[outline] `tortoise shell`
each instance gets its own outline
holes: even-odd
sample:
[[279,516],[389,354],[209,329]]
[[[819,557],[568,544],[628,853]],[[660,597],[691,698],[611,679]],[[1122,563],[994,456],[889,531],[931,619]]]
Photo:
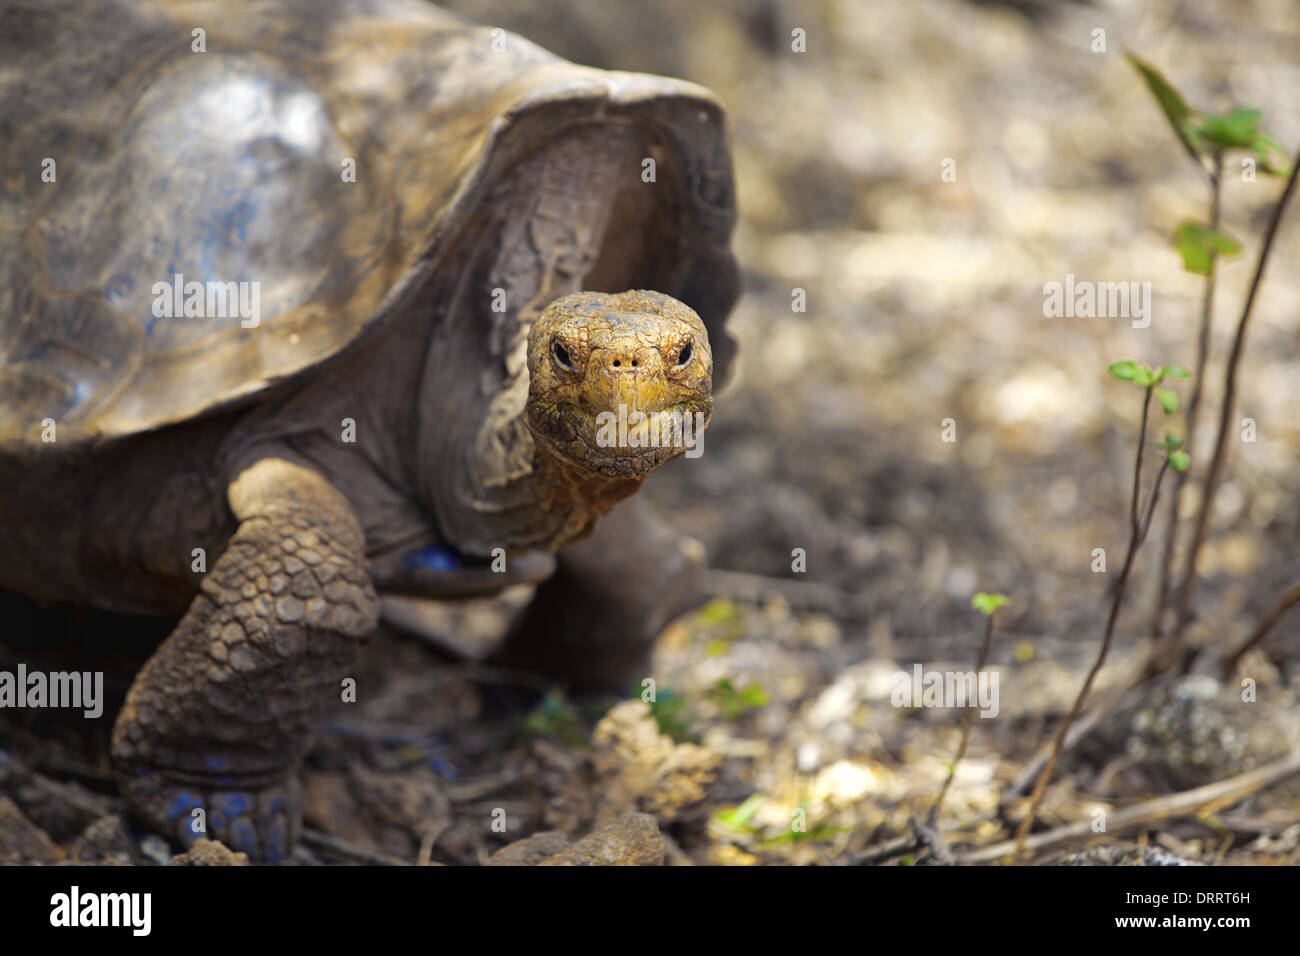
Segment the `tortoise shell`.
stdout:
[[722,325],[737,293],[736,265],[727,246],[736,212],[723,109],[711,92],[687,82],[576,66],[504,31],[475,27],[416,0],[298,0],[240,4],[170,0],[17,0],[0,15],[0,446],[38,443],[43,420],[57,421],[59,443],[135,434],[230,405],[328,360],[378,329],[448,262],[462,228],[492,197],[492,185],[560,132],[582,123],[631,126],[659,165],[658,183],[641,183],[638,168],[628,178],[650,192],[643,234],[628,247],[630,285],[660,289],[694,307],[709,327],[719,379],[734,351]]

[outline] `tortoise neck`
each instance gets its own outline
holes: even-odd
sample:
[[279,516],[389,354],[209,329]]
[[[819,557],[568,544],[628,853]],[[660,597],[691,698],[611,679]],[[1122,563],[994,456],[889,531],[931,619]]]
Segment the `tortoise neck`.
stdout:
[[534,480],[539,491],[540,504],[546,511],[565,515],[553,541],[547,542],[547,547],[554,550],[588,534],[599,519],[621,501],[633,495],[641,486],[643,478],[609,478],[569,464],[535,447],[533,462]]

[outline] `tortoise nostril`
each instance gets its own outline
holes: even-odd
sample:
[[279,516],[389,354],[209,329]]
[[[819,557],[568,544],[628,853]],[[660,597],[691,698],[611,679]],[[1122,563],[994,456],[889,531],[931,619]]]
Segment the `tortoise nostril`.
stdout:
[[617,372],[621,374],[631,374],[633,369],[639,369],[641,363],[634,353],[623,349],[617,349],[606,355],[604,362],[605,367],[610,373]]

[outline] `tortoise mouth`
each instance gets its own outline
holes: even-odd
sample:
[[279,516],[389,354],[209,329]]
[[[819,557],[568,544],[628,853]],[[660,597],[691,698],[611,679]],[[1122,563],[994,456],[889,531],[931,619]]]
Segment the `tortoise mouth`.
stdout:
[[681,401],[657,410],[642,410],[624,405],[611,409],[594,410],[576,402],[529,402],[525,419],[535,443],[543,453],[565,465],[607,478],[643,478],[671,459],[681,455],[696,457],[703,452],[703,435],[711,417],[712,403],[710,399]]

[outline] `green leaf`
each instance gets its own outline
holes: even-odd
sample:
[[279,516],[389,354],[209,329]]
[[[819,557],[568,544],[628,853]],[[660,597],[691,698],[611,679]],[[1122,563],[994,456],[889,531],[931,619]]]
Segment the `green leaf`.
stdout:
[[721,678],[716,682],[711,690],[712,695],[722,709],[726,719],[735,719],[748,710],[764,707],[770,702],[770,695],[758,684],[752,682],[740,690],[736,690],[729,679]]
[[754,793],[741,804],[732,810],[718,813],[715,818],[727,827],[737,830],[745,830],[748,826],[749,822],[761,805],[764,799],[761,793]]
[[1171,467],[1176,471],[1181,473],[1186,472],[1190,465],[1190,457],[1186,452],[1178,451],[1174,451],[1169,456],[1169,462]]
[[1175,244],[1182,257],[1185,269],[1195,274],[1208,276],[1211,270],[1212,252],[1226,256],[1235,255],[1241,253],[1241,247],[1236,241],[1221,233],[1191,222],[1185,222],[1179,226],[1175,236]]
[[1218,145],[1227,148],[1253,148],[1257,138],[1257,128],[1262,113],[1257,109],[1238,108],[1225,116],[1205,115],[1201,130],[1205,138]]
[[[1278,176],[1289,176],[1291,171],[1290,163],[1285,150],[1275,139],[1261,132],[1257,132],[1252,148],[1260,162],[1260,169],[1267,174]],[[1275,162],[1272,158],[1272,153],[1281,158]]]
[[1251,150],[1258,158],[1261,171],[1269,175],[1286,176],[1290,174],[1290,166],[1285,149],[1275,139],[1259,130],[1260,110],[1240,108],[1223,117],[1205,116],[1201,133],[1208,140],[1224,148],[1242,148]]
[[1149,366],[1143,365],[1138,368],[1134,378],[1135,383],[1140,386],[1147,388],[1154,386],[1157,381],[1155,374]]
[[1134,362],[1127,360],[1122,360],[1109,365],[1108,370],[1113,377],[1122,381],[1133,381],[1138,371],[1138,366]]
[[1191,373],[1187,370],[1177,365],[1165,365],[1158,371],[1161,378],[1167,377],[1176,378],[1191,378]]
[[1154,393],[1159,400],[1166,414],[1175,414],[1178,409],[1178,398],[1177,394],[1171,391],[1160,389],[1154,389]]
[[1010,599],[1005,595],[979,592],[973,596],[971,603],[972,608],[987,616],[991,616],[998,608],[1008,604]]
[[1181,438],[1170,433],[1167,433],[1163,441],[1154,443],[1158,447],[1163,448],[1170,451],[1175,450],[1181,447],[1184,441]]
[[1168,82],[1158,70],[1131,52],[1126,52],[1125,57],[1141,75],[1186,151],[1200,165],[1199,155],[1203,150],[1203,141],[1193,121],[1192,112],[1176,89]]

